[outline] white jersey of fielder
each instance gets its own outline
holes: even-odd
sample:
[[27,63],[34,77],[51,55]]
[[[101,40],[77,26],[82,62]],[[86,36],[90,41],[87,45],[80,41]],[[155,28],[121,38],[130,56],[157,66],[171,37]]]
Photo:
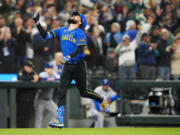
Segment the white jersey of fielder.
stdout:
[[[107,100],[112,97],[118,94],[110,87],[109,87],[107,91],[104,91],[102,88],[102,86],[98,86],[95,90],[95,92],[99,94],[100,95],[104,95],[105,96]],[[94,103],[94,99],[93,101],[92,106],[95,110],[96,108]]]

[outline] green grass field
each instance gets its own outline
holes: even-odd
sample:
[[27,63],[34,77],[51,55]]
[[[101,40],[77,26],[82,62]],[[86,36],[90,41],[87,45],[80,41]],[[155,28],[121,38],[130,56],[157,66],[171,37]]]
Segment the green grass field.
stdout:
[[56,128],[51,129],[47,128],[49,129],[43,128],[45,129],[0,129],[0,135],[180,135],[180,128],[128,128],[130,127],[126,128],[126,127],[124,128],[103,128],[99,129],[91,128],[72,128],[54,129]]

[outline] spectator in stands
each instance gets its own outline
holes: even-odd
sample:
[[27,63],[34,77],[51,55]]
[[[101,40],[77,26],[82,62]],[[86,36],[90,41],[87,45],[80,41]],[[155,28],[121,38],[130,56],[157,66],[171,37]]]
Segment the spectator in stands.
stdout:
[[[173,33],[178,33],[180,30],[180,8],[176,8],[176,10],[175,14],[177,18],[176,24],[179,26],[175,26],[174,29],[175,29]],[[175,5],[178,6],[178,5],[179,4]]]
[[23,29],[23,20],[21,18],[17,18],[15,21],[15,33],[13,34],[17,41],[16,52],[16,62],[19,67],[24,65],[24,64],[26,60],[26,47],[27,49],[26,43],[29,42],[30,42],[30,33],[29,33]]
[[6,26],[6,23],[4,17],[0,15],[0,31],[2,27]]
[[126,26],[126,30],[124,35],[128,35],[130,39],[130,43],[131,42],[135,39],[138,32],[136,29],[136,25],[135,21],[131,20],[129,20],[128,22],[127,20]]
[[107,55],[106,60],[104,64],[104,68],[107,70],[108,74],[108,75],[112,76],[113,75],[117,75],[118,67],[118,58],[116,56],[115,52],[113,48],[110,48],[108,53],[108,57]]
[[84,14],[85,9],[84,8],[82,5],[80,5],[78,6],[76,11],[81,14]]
[[149,33],[152,27],[154,22],[155,22],[155,16],[153,15],[149,15],[147,21],[147,22],[142,24],[142,33]]
[[43,21],[45,21],[47,26],[47,30],[51,30],[52,28],[52,21],[51,17],[47,16],[45,16],[45,20]]
[[9,5],[10,1],[8,0],[1,0],[0,3],[0,12],[1,14],[4,13],[10,12],[10,3]]
[[50,12],[50,16],[53,18],[57,17],[58,15],[58,13],[54,4],[52,4],[48,6],[48,11]]
[[16,11],[17,10],[19,10],[21,13],[22,16],[26,11],[26,4],[24,0],[17,0],[16,3],[15,1],[13,6],[12,4],[12,9]]
[[52,23],[53,29],[56,29],[60,27],[61,25],[61,18],[57,16],[53,18],[53,22]]
[[151,37],[151,42],[157,42],[158,41],[160,37],[159,32],[160,34],[160,30],[159,26],[155,25],[153,26],[152,26],[150,35]]
[[158,40],[157,44],[157,48],[159,52],[159,56],[157,60],[157,62],[158,70],[157,68],[158,79],[167,80],[169,80],[170,74],[170,60],[171,62],[170,58],[173,53],[174,49],[175,49],[174,46],[168,46],[168,42],[169,34],[168,30],[164,29],[163,28],[160,34],[161,38]]
[[63,66],[64,65],[60,62],[60,58],[64,57],[62,56],[64,55],[60,52],[57,52],[55,55],[55,57],[53,61],[52,62],[54,71],[60,75],[61,75],[62,70]]
[[179,71],[180,67],[180,37],[176,37],[175,41],[174,39],[174,44],[173,45],[175,48],[174,52],[171,59],[171,73],[174,81],[175,80],[179,80],[180,78],[180,69]]
[[16,58],[15,50],[17,46],[16,40],[12,37],[11,32],[9,27],[4,26],[3,28],[2,26],[0,33],[1,31],[0,36],[0,72],[3,73],[12,73],[16,72],[15,58]]
[[91,25],[88,31],[87,39],[87,43],[89,51],[90,51],[90,55],[88,56],[87,57],[87,62],[88,66],[92,67],[93,66],[98,66],[103,64],[102,55],[101,56],[102,49],[101,51],[102,47],[101,49],[102,45],[101,46],[100,42],[98,42],[99,31],[96,29],[95,29],[94,25]]
[[119,0],[115,0],[114,5],[113,6],[116,13],[120,13],[123,12],[123,7],[125,6],[123,1]]
[[117,56],[118,54],[119,60],[119,75],[120,79],[124,80],[125,78],[125,80],[129,79],[131,80],[136,78],[135,70],[134,66],[135,62],[135,51],[136,45],[132,44],[130,44],[130,37],[128,35],[124,35],[122,39],[122,42],[116,47],[115,52]]
[[143,7],[142,0],[141,2],[138,0],[130,0],[132,1],[127,1],[127,5],[129,9],[129,14],[131,19],[136,20],[137,16],[139,16],[141,12],[141,10]]
[[[42,128],[42,123],[45,117],[44,118],[44,114],[43,116],[45,110],[47,110],[51,113],[50,122],[52,122],[55,118],[56,120],[56,114],[57,106],[55,102],[53,101],[53,97],[54,89],[52,88],[45,88],[43,89],[39,89],[36,94],[34,102],[35,112],[35,128]],[[59,81],[60,78],[58,74],[53,70],[53,66],[51,62],[45,64],[44,71],[39,74],[39,78],[40,78],[42,82],[52,82]]]
[[44,0],[46,1],[43,0],[42,3],[44,6],[46,8],[50,6],[55,4],[55,0]]
[[20,11],[14,11],[14,12],[10,20],[9,21],[9,26],[11,30],[11,32],[14,36],[15,32],[16,34],[15,21],[17,18],[21,18],[21,16]]
[[26,16],[22,19],[24,19],[24,28],[28,35],[29,33],[30,37],[30,41],[28,42],[26,42],[26,59],[30,59],[29,60],[31,59],[32,61],[33,57],[33,52],[31,44],[31,40],[32,28],[32,23],[33,25],[32,21],[33,23],[32,14],[28,13],[27,13],[23,16]]
[[[52,40],[51,44],[52,46],[51,53],[54,58],[54,54],[57,52],[61,51],[60,44],[60,39],[59,38],[55,38],[53,39]],[[61,26],[61,21],[62,19],[61,18],[57,16],[58,17],[54,17],[52,23],[52,27],[53,25],[52,30],[57,29]]]
[[[104,43],[105,34],[105,30],[103,26],[99,24],[98,23],[97,19],[97,15],[91,15],[93,16],[89,16],[89,21],[88,19],[89,23],[86,27],[87,28],[85,28],[88,32],[92,25],[94,28],[94,29],[96,29],[96,32],[98,36],[97,39],[98,43],[99,41],[100,47],[100,54],[101,54],[105,55],[107,52],[107,47]],[[85,16],[88,18],[88,15]]]
[[[49,49],[51,48],[51,44],[48,43],[52,41],[47,41],[43,40],[40,34],[41,33],[36,33],[32,38],[32,45],[34,53],[34,63],[36,66],[35,68],[36,72],[40,73],[41,72],[43,71],[45,63],[50,60],[49,53]],[[45,29],[47,29],[47,24],[46,26],[45,22],[41,22],[42,27]]]
[[[18,88],[17,91],[16,95],[17,105],[17,127],[20,128],[33,128],[34,123],[35,111],[33,105],[36,89],[32,88]],[[18,72],[18,81],[38,82],[39,78],[35,71],[33,69],[33,65],[31,61],[27,61],[24,66],[22,70]]]
[[156,58],[155,53],[157,52],[156,47],[157,49],[157,43],[152,43],[151,45],[150,40],[151,40],[150,35],[145,33],[145,34],[142,35],[142,41],[139,45],[137,49],[137,58],[138,68],[140,71],[141,79],[155,79],[156,77]]
[[139,31],[137,35],[133,41],[131,43],[130,41],[130,37],[128,35],[124,35],[122,39],[122,42],[115,48],[115,52],[116,54],[119,58],[119,75],[120,79],[126,80],[129,79],[131,80],[136,78],[135,67],[135,62],[136,64],[135,58],[136,60],[135,53],[135,49],[136,49],[138,45],[142,34],[141,31],[142,30],[140,26],[138,27]]
[[33,1],[29,2],[26,2],[26,13],[33,13],[34,9],[34,5],[35,6]]
[[[101,94],[105,96],[107,100],[109,105],[114,101],[118,99],[119,97],[117,93],[108,85],[110,85],[110,81],[107,79],[103,79],[101,82],[101,86],[99,86],[95,89],[95,93],[96,92],[99,94]],[[93,117],[95,117],[95,128],[103,128],[104,126],[104,121],[105,113],[110,113],[108,112],[104,112],[97,101],[95,99],[92,103],[91,110],[90,110],[92,118]]]
[[28,34],[31,34],[33,22],[32,15],[31,13],[26,13],[23,18],[24,22],[23,20],[24,24],[24,28]]
[[122,36],[123,35],[120,31],[120,25],[117,23],[112,23],[111,28],[111,32],[107,33],[106,35],[105,42],[109,49],[110,48],[114,48],[121,42]]
[[65,5],[63,10],[60,11],[59,15],[62,19],[62,25],[63,23],[65,27],[66,26],[69,25],[67,23],[68,17],[69,19],[73,10],[73,5],[70,1],[66,1]]
[[[162,26],[167,29],[171,32],[174,33],[176,30],[180,25],[180,16],[178,14],[176,16],[176,13],[179,13],[177,12],[176,11],[175,9],[170,9],[172,10],[171,11],[166,11],[162,17],[162,20],[159,22],[161,22],[161,26]],[[174,10],[175,10],[174,12],[173,10]]]
[[113,14],[110,8],[108,8],[108,4],[106,3],[103,4],[98,6],[100,7],[99,12],[99,16],[98,20],[99,24],[103,25],[103,27],[104,27],[106,32],[110,32],[111,28],[111,24],[116,21],[115,15]]
[[[155,28],[155,25],[166,28],[170,31],[168,41],[168,45],[173,45],[174,35],[179,32],[180,24],[180,13],[179,4],[178,0],[163,0],[159,1],[151,0],[142,1],[138,0],[130,0],[126,1],[122,0],[94,0],[88,1],[64,0],[59,1],[57,0],[36,0],[38,1],[30,0],[10,0],[0,0],[0,29],[4,26],[9,25],[13,36],[17,41],[18,48],[22,49],[17,49],[16,54],[18,58],[18,62],[19,66],[24,64],[23,60],[18,57],[22,55],[18,53],[25,53],[26,58],[31,58],[32,54],[30,50],[31,45],[27,43],[27,40],[22,39],[24,42],[19,43],[19,39],[17,35],[17,27],[13,26],[16,19],[19,18],[23,19],[23,30],[30,34],[32,27],[32,23],[33,21],[30,14],[35,10],[38,10],[41,15],[41,21],[45,21],[47,25],[47,30],[53,30],[52,24],[54,27],[58,27],[59,23],[54,17],[61,17],[61,25],[67,26],[67,20],[71,14],[76,8],[80,13],[85,13],[87,18],[87,22],[89,26],[93,24],[96,30],[98,37],[96,38],[100,50],[100,54],[107,55],[107,47],[104,42],[106,33],[111,32],[111,24],[119,23],[121,27],[121,32],[130,37],[130,43],[135,38],[137,33],[136,26],[138,23],[142,24],[142,32],[149,33],[149,31],[152,37],[151,41],[156,43],[159,38],[159,34],[160,28]],[[60,45],[55,42],[51,41],[53,45],[50,50],[53,59],[54,53],[60,51],[59,47]],[[34,35],[36,31],[32,31],[32,35]],[[88,32],[89,27],[86,27]],[[151,32],[149,28],[153,29]],[[11,3],[11,8],[9,7]]]
[[[126,22],[130,19],[129,14],[129,10],[127,5],[123,5],[123,4],[119,6],[118,6],[116,10],[117,13],[119,10],[120,14],[118,14],[117,19],[118,23],[119,22],[121,26],[121,31],[124,32],[125,32],[126,24]],[[115,7],[116,9],[116,4]],[[121,10],[122,8],[122,12]]]

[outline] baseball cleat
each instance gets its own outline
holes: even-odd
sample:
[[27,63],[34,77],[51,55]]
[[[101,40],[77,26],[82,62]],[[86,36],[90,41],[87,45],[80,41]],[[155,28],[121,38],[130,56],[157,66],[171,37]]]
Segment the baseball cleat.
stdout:
[[64,127],[64,123],[58,123],[60,122],[56,119],[54,122],[47,124],[50,126],[48,127],[55,128],[63,128]]

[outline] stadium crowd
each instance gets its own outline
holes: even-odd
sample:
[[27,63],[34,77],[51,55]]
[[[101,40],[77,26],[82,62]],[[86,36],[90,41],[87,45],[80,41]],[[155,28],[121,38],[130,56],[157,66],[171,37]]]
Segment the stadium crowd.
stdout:
[[169,80],[171,74],[173,79],[179,79],[180,75],[180,35],[179,31],[180,19],[180,2],[177,0],[100,0],[89,0],[85,1],[81,0],[1,0],[0,3],[0,55],[0,72],[5,73],[16,72],[24,65],[27,60],[32,60],[34,64],[34,68],[37,73],[41,73],[46,62],[53,60],[56,52],[60,52],[60,46],[59,39],[43,41],[33,22],[32,15],[36,10],[40,13],[42,26],[47,30],[51,30],[68,25],[67,20],[71,15],[73,11],[78,11],[86,16],[87,22],[86,32],[88,43],[88,48],[85,48],[86,60],[90,69],[94,69],[94,67],[100,67],[109,74],[113,73],[117,74],[119,72],[118,79],[158,79]]

